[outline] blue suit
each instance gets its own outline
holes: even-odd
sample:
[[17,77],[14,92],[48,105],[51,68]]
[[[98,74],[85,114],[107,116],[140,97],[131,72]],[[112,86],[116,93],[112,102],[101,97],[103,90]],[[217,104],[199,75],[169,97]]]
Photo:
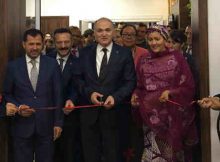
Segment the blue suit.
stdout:
[[[80,156],[81,152],[79,153],[80,146],[79,137],[80,139],[79,118],[79,110],[75,110],[70,113],[71,114],[65,115],[64,114],[64,119],[62,135],[61,136],[56,142],[55,149],[55,162],[69,162],[82,161]],[[77,88],[75,82],[75,77],[74,77],[79,70],[77,69],[79,68],[78,61],[79,59],[71,54],[70,54],[67,60],[62,72],[63,94],[64,102],[69,99],[71,99],[76,106],[78,102],[78,95]],[[57,51],[53,51],[53,52],[47,54],[47,56],[51,57],[55,59],[57,58]],[[64,107],[65,103],[63,103]]]
[[4,117],[5,117],[6,113],[5,110],[6,112],[5,105],[3,98],[1,96],[0,105],[0,119]]
[[[106,69],[103,79],[104,80],[100,80],[97,74],[96,63],[96,51],[97,45],[96,44],[83,48],[80,54],[81,75],[81,79],[79,79],[79,86],[80,92],[84,97],[84,104],[91,104],[90,97],[93,92],[98,92],[104,95],[103,102],[109,95],[113,96],[116,105],[111,109],[107,110],[102,107],[82,109],[80,117],[81,117],[81,124],[83,147],[86,162],[100,162],[101,158],[100,154],[103,153],[106,162],[114,162],[118,161],[119,147],[119,138],[118,134],[120,115],[123,108],[122,104],[127,103],[130,99],[132,93],[136,85],[136,77],[134,65],[131,51],[129,49],[113,44],[110,57]],[[103,152],[99,150],[102,148]]]
[[[61,74],[57,62],[54,60],[45,56],[40,56],[40,60],[38,80],[37,82],[36,91],[33,90],[28,74],[27,66],[25,57],[19,58],[9,63],[7,69],[6,77],[4,83],[4,89],[3,91],[6,101],[14,104],[17,106],[24,104],[29,106],[32,108],[36,108],[36,112],[32,116],[28,117],[23,117],[17,114],[12,120],[11,128],[14,144],[15,158],[16,162],[31,162],[33,158],[33,152],[35,152],[35,161],[42,162],[52,162],[53,152],[53,130],[54,126],[62,127],[63,119],[61,106],[62,104],[62,97]],[[38,110],[46,107],[58,107],[54,110]]]

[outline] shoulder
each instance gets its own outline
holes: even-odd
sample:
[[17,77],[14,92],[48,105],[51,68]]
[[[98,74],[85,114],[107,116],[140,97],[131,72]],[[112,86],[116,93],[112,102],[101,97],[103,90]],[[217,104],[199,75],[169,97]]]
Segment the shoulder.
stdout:
[[80,49],[79,50],[79,58],[82,58],[87,57],[92,53],[96,51],[97,44],[93,44],[89,45]]
[[113,49],[118,50],[122,52],[131,52],[131,50],[129,48],[118,45],[114,43],[113,44],[112,50]]
[[145,53],[149,52],[148,51],[147,49],[140,47],[136,46],[136,52]]
[[90,45],[89,45],[80,49],[79,50],[80,53],[93,50],[96,49],[97,45],[98,44],[92,44]]
[[17,66],[20,64],[24,64],[26,60],[24,56],[20,56],[22,57],[19,57],[13,60],[10,60],[7,65],[8,67],[12,67]]
[[132,58],[133,59],[131,50],[129,48],[125,47],[115,44],[113,44],[112,51],[114,53],[119,54],[117,55],[120,59],[120,57],[123,58]]
[[138,57],[145,56],[149,55],[149,51],[147,49],[140,47],[136,46],[136,56]]
[[51,51],[51,52],[46,54],[45,56],[52,57],[52,58],[56,58],[57,51],[55,50]]
[[41,60],[39,61],[42,61],[48,64],[49,67],[50,65],[51,64],[57,64],[57,63],[56,59],[43,55],[41,55],[40,58]]
[[182,53],[176,50],[169,50],[169,54],[174,56],[178,61],[185,60],[185,59]]

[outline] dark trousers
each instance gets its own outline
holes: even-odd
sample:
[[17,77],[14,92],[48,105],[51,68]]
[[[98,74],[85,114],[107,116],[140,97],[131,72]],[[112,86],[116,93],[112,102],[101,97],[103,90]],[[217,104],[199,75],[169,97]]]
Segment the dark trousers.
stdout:
[[115,118],[116,118],[113,111],[109,109],[109,113],[108,111],[103,111],[98,115],[98,119],[94,122],[91,123],[82,119],[81,126],[82,138],[83,150],[84,158],[85,162],[119,162],[118,159],[118,155],[119,151],[118,146],[118,131]]
[[55,141],[55,145],[54,160],[56,162],[83,162],[82,148],[81,143],[81,136],[80,127],[79,116],[79,112],[71,112],[73,113],[69,114],[71,116],[65,116],[64,124],[62,133],[60,138]]
[[17,137],[13,137],[14,156],[14,162],[33,162],[33,159],[35,159],[35,162],[53,162],[53,137],[51,136],[45,136],[43,137],[38,135],[34,135],[28,138]]
[[119,147],[120,155],[119,153],[120,162],[128,162],[126,161],[133,162],[141,162],[144,146],[144,140],[143,129],[141,124],[137,124],[133,118],[130,105],[122,105],[124,106],[117,110],[118,111],[117,116],[118,116],[119,134]]

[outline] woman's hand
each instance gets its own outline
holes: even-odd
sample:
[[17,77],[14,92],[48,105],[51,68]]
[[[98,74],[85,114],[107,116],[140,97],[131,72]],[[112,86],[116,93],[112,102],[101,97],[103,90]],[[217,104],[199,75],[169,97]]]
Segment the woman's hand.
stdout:
[[169,90],[165,90],[165,92],[164,90],[159,98],[159,101],[162,102],[167,102],[165,101],[169,100],[170,92]]
[[140,103],[139,105],[138,99],[139,99],[137,95],[135,94],[133,94],[131,99],[131,103],[132,107],[136,108],[139,107]]

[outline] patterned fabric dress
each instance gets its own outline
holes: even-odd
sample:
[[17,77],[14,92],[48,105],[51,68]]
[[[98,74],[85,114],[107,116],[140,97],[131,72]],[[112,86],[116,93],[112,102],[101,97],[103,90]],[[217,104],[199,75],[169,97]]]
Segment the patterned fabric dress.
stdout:
[[[137,72],[138,84],[135,93],[138,95],[140,104],[139,113],[142,119],[145,138],[145,147],[141,162],[190,162],[191,160],[190,155],[187,154],[192,146],[197,143],[198,140],[196,134],[196,130],[194,121],[195,113],[194,109],[190,103],[192,102],[194,95],[194,82],[189,68],[183,56],[176,51],[169,51],[167,50],[161,53],[149,53],[149,55],[141,58],[137,65]],[[183,106],[180,107],[168,102],[164,103],[159,103],[159,98],[163,91],[168,90],[170,91],[170,100],[177,102]]]

